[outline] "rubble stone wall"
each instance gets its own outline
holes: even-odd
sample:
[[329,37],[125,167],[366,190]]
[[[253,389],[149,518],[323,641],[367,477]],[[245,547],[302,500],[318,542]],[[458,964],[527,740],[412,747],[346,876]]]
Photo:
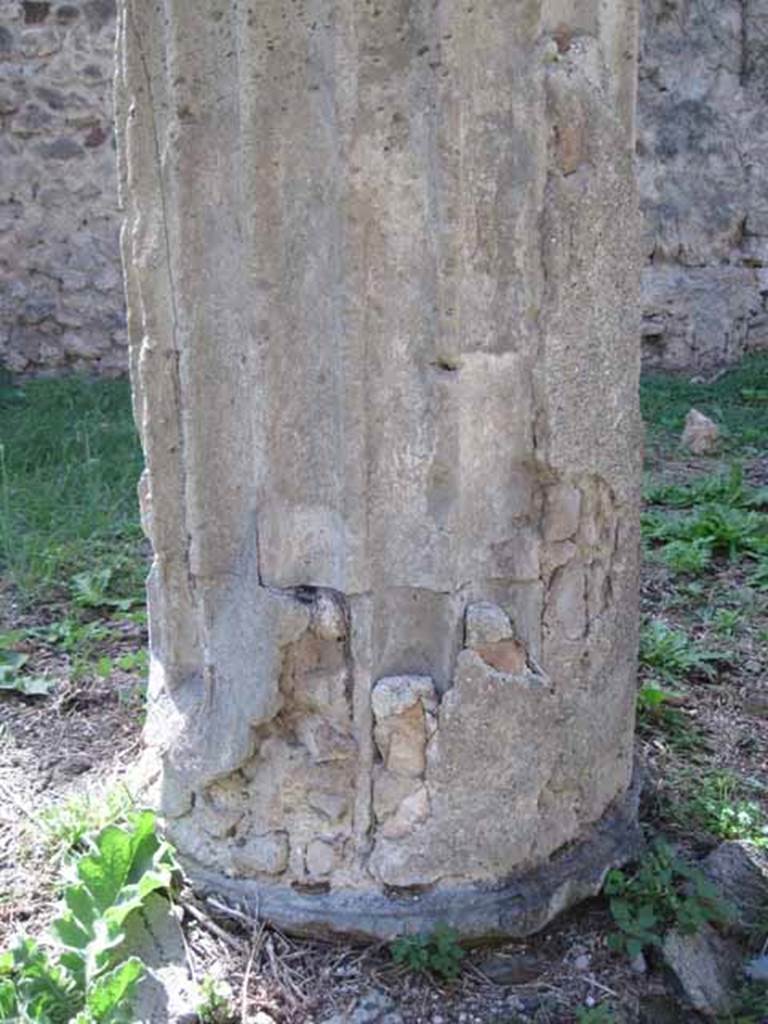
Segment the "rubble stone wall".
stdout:
[[707,370],[735,361],[748,349],[768,346],[768,105],[768,0],[643,0],[639,87],[638,168],[645,220],[645,252],[647,260],[643,285],[643,345],[645,366]]
[[124,302],[119,250],[115,157],[111,107],[114,62],[115,0],[72,0],[66,3],[41,0],[0,0],[0,364],[15,373],[92,369],[102,373],[123,372],[127,365]]

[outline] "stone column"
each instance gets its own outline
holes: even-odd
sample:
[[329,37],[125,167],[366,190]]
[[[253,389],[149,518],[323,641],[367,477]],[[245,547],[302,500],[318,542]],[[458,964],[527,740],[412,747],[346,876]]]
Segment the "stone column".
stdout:
[[638,409],[638,224],[632,171],[634,12],[631,0],[121,0],[117,88],[126,277],[136,413],[147,461],[142,507],[155,554],[150,580],[151,668],[147,744],[159,768],[160,809],[197,883],[256,902],[261,913],[287,928],[336,930],[386,937],[447,921],[467,936],[529,933],[575,899],[598,891],[606,868],[625,859],[635,840],[631,780],[635,672],[640,432]]

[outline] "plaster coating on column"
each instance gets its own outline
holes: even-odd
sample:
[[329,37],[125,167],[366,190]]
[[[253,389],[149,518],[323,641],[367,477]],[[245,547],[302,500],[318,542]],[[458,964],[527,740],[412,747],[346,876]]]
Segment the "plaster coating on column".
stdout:
[[147,745],[158,766],[159,802],[169,833],[200,885],[257,902],[260,912],[287,928],[336,930],[383,937],[451,922],[466,936],[526,934],[575,900],[598,891],[607,868],[627,858],[637,839],[631,778],[636,653],[639,459],[638,225],[631,165],[635,13],[630,0],[429,0],[121,0],[117,94],[126,277],[136,415],[147,459],[142,508],[156,556],[150,578],[151,669]]

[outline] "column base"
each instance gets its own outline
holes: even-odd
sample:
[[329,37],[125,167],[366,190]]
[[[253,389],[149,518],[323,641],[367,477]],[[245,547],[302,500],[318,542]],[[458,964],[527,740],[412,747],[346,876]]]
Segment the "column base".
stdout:
[[289,933],[304,935],[339,935],[371,940],[391,940],[403,934],[431,933],[440,924],[453,928],[464,941],[520,938],[538,932],[564,910],[600,892],[607,872],[632,860],[642,849],[643,841],[637,817],[642,774],[636,767],[630,789],[612,804],[586,835],[556,852],[546,863],[499,883],[437,886],[427,891],[405,895],[354,889],[308,892],[281,885],[227,877],[182,858],[187,877],[196,891],[247,906],[255,918],[267,921]]

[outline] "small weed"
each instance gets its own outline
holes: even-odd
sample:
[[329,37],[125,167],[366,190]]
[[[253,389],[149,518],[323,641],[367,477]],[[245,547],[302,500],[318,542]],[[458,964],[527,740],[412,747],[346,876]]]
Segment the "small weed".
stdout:
[[113,560],[113,564],[100,567],[99,569],[74,575],[70,581],[70,588],[75,605],[85,608],[98,609],[113,608],[121,612],[129,612],[133,606],[144,603],[143,589],[126,596],[117,596],[121,590],[125,594],[125,583],[118,588],[118,567],[120,560]]
[[768,516],[757,511],[734,508],[721,504],[708,504],[700,507],[691,515],[675,517],[656,512],[645,513],[642,518],[643,536],[651,544],[662,544],[656,550],[656,556],[675,571],[696,574],[708,568],[714,556],[720,555],[734,562],[743,556],[756,560],[760,572],[768,554]]
[[743,795],[743,785],[737,777],[730,772],[720,771],[696,777],[695,783],[689,786],[692,795],[677,804],[677,816],[682,825],[694,823],[701,829],[720,839],[731,840],[746,840],[764,848],[768,848],[768,821],[757,801],[746,799]]
[[669,746],[678,752],[691,754],[700,750],[707,745],[705,736],[683,711],[670,703],[678,699],[678,695],[652,682],[648,682],[643,684],[637,695],[637,728],[640,735],[654,735],[660,732],[664,735]]
[[48,626],[29,631],[38,638],[64,651],[70,658],[70,676],[74,681],[83,678],[94,672],[102,678],[107,678],[112,670],[112,658],[102,653],[105,645],[120,639],[121,634],[102,621],[83,618],[84,613],[73,609],[72,613]]
[[656,840],[640,862],[633,874],[617,869],[609,872],[604,887],[611,913],[618,930],[608,937],[608,944],[615,951],[623,951],[633,958],[649,946],[660,946],[667,930],[675,929],[685,934],[693,934],[706,922],[726,922],[731,914],[715,888],[702,873],[679,858],[664,840]]
[[86,836],[125,819],[134,806],[133,798],[125,786],[119,786],[104,792],[88,792],[76,795],[64,802],[52,805],[42,810],[36,818],[45,834],[46,846],[50,856],[55,859],[82,849]]
[[146,648],[141,648],[135,651],[126,653],[117,658],[115,663],[117,667],[126,672],[138,672],[146,674],[149,663],[149,656]]
[[429,935],[404,936],[391,942],[390,951],[395,962],[406,966],[414,972],[432,972],[449,981],[454,979],[459,975],[461,962],[466,952],[459,946],[457,932],[446,926],[440,925]]
[[658,551],[658,556],[665,565],[675,573],[694,575],[699,575],[711,566],[712,558],[712,549],[709,544],[701,540],[697,541],[675,540],[666,544]]
[[206,975],[200,982],[200,1001],[195,1009],[201,1024],[229,1024],[236,1019],[232,1009],[232,994],[230,986],[225,982],[214,978],[210,975]]
[[716,675],[715,664],[723,658],[722,654],[701,648],[692,641],[684,631],[673,629],[660,620],[652,620],[643,626],[640,637],[640,661],[646,668],[651,669],[667,681],[675,681],[692,674],[697,674],[712,678]]
[[710,618],[710,622],[715,632],[722,636],[728,637],[732,637],[744,627],[744,615],[739,609],[721,608],[715,611]]

